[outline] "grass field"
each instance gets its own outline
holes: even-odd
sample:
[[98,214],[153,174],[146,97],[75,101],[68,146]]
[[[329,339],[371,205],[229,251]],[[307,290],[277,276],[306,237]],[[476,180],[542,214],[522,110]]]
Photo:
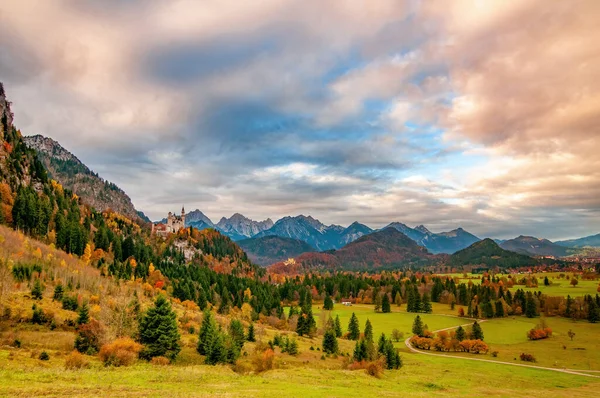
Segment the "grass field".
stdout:
[[[515,276],[519,279],[528,276],[535,276],[538,281],[538,287],[534,288],[528,288],[522,285],[513,285],[512,291],[519,289],[527,291],[540,291],[544,294],[552,296],[568,296],[575,297],[587,295],[594,295],[599,292],[597,291],[600,281],[596,280],[587,280],[579,279],[577,286],[573,287],[565,277],[559,278],[560,274],[571,277],[573,273],[561,273],[556,272],[552,273],[538,273],[527,275],[523,274],[513,275],[513,279]],[[482,274],[474,274],[468,273],[466,277],[461,273],[454,274],[439,274],[443,276],[458,277],[461,283],[467,283],[470,281],[475,284],[481,284]],[[546,287],[544,284],[544,277],[548,277],[551,285]],[[501,274],[495,274],[499,277],[504,276]]]
[[[435,396],[517,396],[595,397],[600,386],[600,379],[536,369],[522,368],[499,364],[462,360],[460,355],[518,363],[518,354],[525,352],[535,355],[540,366],[600,371],[600,344],[596,341],[600,331],[600,326],[561,318],[550,318],[545,320],[554,332],[553,338],[533,342],[527,340],[525,333],[541,320],[515,317],[489,320],[481,324],[491,350],[500,351],[496,359],[490,355],[450,354],[446,357],[434,357],[410,352],[402,341],[395,344],[401,351],[404,367],[397,371],[386,371],[381,379],[369,376],[362,370],[353,371],[345,370],[349,359],[346,355],[324,358],[320,350],[322,337],[298,338],[300,354],[294,357],[276,351],[276,369],[259,374],[236,373],[228,366],[211,367],[202,364],[202,358],[195,351],[196,335],[183,333],[184,349],[175,363],[165,367],[158,367],[141,361],[128,368],[105,368],[96,357],[88,357],[90,368],[82,370],[65,370],[64,365],[65,357],[71,349],[73,334],[69,332],[51,332],[44,328],[25,324],[17,328],[5,329],[0,336],[0,344],[6,344],[16,330],[23,347],[19,349],[6,346],[0,347],[0,396],[15,397],[46,396],[112,396],[155,397],[168,395],[173,397],[204,396],[238,397],[296,397]],[[355,305],[348,307],[337,304],[331,313],[333,317],[339,315],[344,331],[353,312],[358,316],[362,331],[367,318],[371,320],[376,338],[382,331],[389,336],[393,329],[399,329],[409,338],[415,314],[404,312],[405,308],[393,306],[390,314],[374,313],[372,305]],[[419,314],[432,331],[471,322],[468,318],[453,317],[448,305],[434,303],[434,314]],[[340,351],[347,355],[352,353],[355,342],[339,339]],[[249,364],[255,344],[247,343],[244,348],[248,355],[241,358],[239,362]],[[266,329],[260,333],[264,341],[272,338],[275,333],[291,333]],[[50,361],[41,361],[36,358],[43,348],[50,353]],[[313,308],[318,324],[323,318],[318,305]],[[570,328],[577,334],[571,343],[566,333]]]
[[127,368],[104,368],[96,361],[91,369],[75,371],[63,370],[63,358],[52,358],[46,363],[26,357],[14,356],[12,360],[8,359],[9,351],[0,350],[0,396],[20,397],[43,396],[78,396],[181,397],[195,396],[248,397],[354,397],[377,396],[385,397],[406,396],[426,397],[437,396],[514,396],[593,397],[600,386],[600,380],[571,375],[539,370],[465,361],[459,359],[430,357],[417,354],[403,354],[404,366],[400,371],[387,371],[380,380],[369,376],[362,371],[352,371],[337,369],[322,369],[309,366],[274,370],[258,375],[240,375],[233,372],[229,367],[221,366],[214,367],[201,365],[157,367],[144,363]]

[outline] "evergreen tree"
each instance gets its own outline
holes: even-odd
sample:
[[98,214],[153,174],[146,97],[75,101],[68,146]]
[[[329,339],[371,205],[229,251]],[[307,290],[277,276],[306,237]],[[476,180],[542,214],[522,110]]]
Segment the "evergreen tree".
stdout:
[[254,342],[255,340],[255,336],[254,325],[255,324],[251,323],[248,328],[248,331],[246,339],[249,342]]
[[366,343],[364,339],[359,340],[361,341],[357,341],[355,347],[353,355],[353,359],[357,362],[358,362],[369,359],[366,357],[368,356],[367,351],[367,347]]
[[565,317],[569,317],[572,315],[572,311],[573,299],[568,294],[566,302]]
[[526,302],[525,309],[525,313],[526,317],[531,318],[537,316],[537,306],[534,298],[532,293],[531,292],[527,292]]
[[431,313],[432,311],[432,306],[430,301],[429,296],[426,292],[425,294],[424,292],[421,304],[421,312],[427,313]]
[[63,288],[62,284],[59,283],[54,289],[53,298],[54,301],[62,301],[63,296],[64,292],[64,288]]
[[477,321],[476,320],[473,324],[471,332],[471,339],[476,340],[484,340],[484,335],[481,327]]
[[77,324],[80,325],[87,324],[89,321],[89,308],[87,302],[84,302],[82,306],[80,307],[78,311],[78,315]]
[[334,354],[338,352],[338,344],[337,339],[333,330],[327,330],[324,335],[322,344],[322,348],[324,352],[330,354]]
[[365,325],[364,336],[365,339],[368,343],[369,341],[373,342],[373,337],[374,339],[373,332],[373,328],[371,323],[369,319],[368,318]]
[[496,310],[496,316],[499,317],[504,317],[504,308],[502,304],[502,301],[498,300],[495,304]]
[[594,299],[590,297],[590,301],[588,307],[588,321],[592,323],[596,323],[600,321],[600,309]]
[[287,347],[287,353],[294,356],[298,354],[299,352],[298,348],[298,344],[295,338],[291,338],[293,339],[290,339],[288,344]]
[[37,300],[41,300],[43,296],[43,288],[41,282],[39,278],[37,278],[32,289],[31,294],[33,299]]
[[239,351],[242,348],[246,339],[245,336],[243,325],[239,319],[234,319],[230,322],[229,329],[229,335],[233,341],[238,347]]
[[391,307],[388,295],[386,294],[388,293],[384,293],[382,300],[381,308],[383,313],[390,313],[391,311]]
[[334,305],[333,302],[333,301],[329,294],[326,294],[326,295],[323,306],[324,310],[332,310]]
[[203,311],[206,309],[208,302],[205,291],[204,290],[201,285],[200,287],[199,285],[198,292],[198,296],[197,303],[201,311]]
[[423,321],[422,323],[421,316],[417,315],[413,323],[412,330],[413,334],[419,336],[423,336],[424,330]]
[[209,345],[214,341],[214,335],[218,333],[218,328],[215,320],[210,310],[206,310],[204,313],[202,322],[199,333],[199,337],[197,347],[197,351],[202,355],[206,355],[210,350]]
[[348,331],[349,333],[348,338],[351,340],[358,340],[360,336],[360,331],[358,318],[356,316],[353,312],[348,325]]
[[462,326],[459,326],[456,330],[455,336],[456,340],[457,340],[460,342],[464,340],[465,340],[466,335],[465,331]]
[[383,349],[383,355],[385,356],[387,369],[391,370],[394,369],[398,369],[402,366],[402,362],[398,350],[395,349],[391,340],[387,340]]
[[385,355],[385,349],[387,341],[387,340],[384,333],[382,333],[378,341],[378,346],[377,350],[379,354],[384,355]]
[[175,359],[181,350],[180,339],[177,323],[177,318],[169,302],[163,295],[159,295],[154,303],[154,307],[150,308],[140,322],[139,328],[140,342],[145,346],[139,356],[145,359],[150,359],[157,356],[165,356],[171,360]]
[[342,331],[339,315],[336,315],[334,329],[336,337],[342,337]]
[[550,284],[549,280],[547,276],[545,276],[544,279],[544,284],[545,286],[549,286]]

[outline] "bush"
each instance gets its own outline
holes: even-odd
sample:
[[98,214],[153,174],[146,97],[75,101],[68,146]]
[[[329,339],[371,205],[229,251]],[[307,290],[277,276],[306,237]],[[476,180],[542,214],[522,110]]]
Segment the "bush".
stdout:
[[41,325],[46,323],[47,320],[45,315],[42,309],[34,305],[33,308],[33,312],[31,321],[33,324],[37,324]]
[[49,354],[45,351],[42,351],[39,356],[39,359],[43,361],[48,361],[50,358]]
[[92,319],[87,323],[80,326],[75,341],[75,349],[81,353],[92,355],[96,354],[100,349],[100,348],[104,333],[102,326],[98,321]]
[[496,358],[497,357],[498,357],[499,352],[498,351],[494,351],[491,353],[492,357]]
[[533,362],[537,362],[534,356],[530,354],[522,353],[521,352],[520,357],[521,361]]
[[15,339],[12,344],[12,347],[17,348],[21,348],[22,343],[21,342],[19,339]]
[[170,360],[167,358],[163,356],[156,356],[158,357],[153,357],[151,361],[151,364],[161,366],[166,366],[170,364]]
[[89,367],[89,363],[82,354],[75,350],[66,357],[65,362],[65,368],[71,370],[80,369]]
[[273,369],[274,367],[274,361],[275,355],[273,350],[269,349],[261,353],[259,352],[256,353],[252,361],[254,365],[256,373],[258,373]]
[[139,353],[142,349],[142,346],[129,338],[120,338],[111,343],[103,345],[99,352],[99,356],[102,362],[107,366],[128,366],[134,363]]
[[527,335],[528,339],[533,340],[537,340],[544,339],[552,336],[552,332],[551,328],[547,327],[545,328],[534,328],[527,332]]

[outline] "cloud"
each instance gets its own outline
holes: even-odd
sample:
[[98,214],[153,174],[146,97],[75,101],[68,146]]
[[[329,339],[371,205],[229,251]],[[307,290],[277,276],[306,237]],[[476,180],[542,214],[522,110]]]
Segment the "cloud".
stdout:
[[366,4],[349,0],[332,3],[270,0],[255,3],[226,2],[109,0],[61,1],[7,0],[0,18],[0,75],[13,102],[17,125],[27,134],[43,133],[56,139],[102,175],[128,191],[137,207],[157,218],[183,202],[188,208],[199,207],[214,218],[240,211],[255,219],[301,213],[311,214],[329,223],[348,224],[356,219],[376,227],[396,220],[440,230],[463,226],[478,234],[508,237],[522,233],[559,238],[595,233],[600,221],[600,145],[597,130],[600,112],[600,62],[596,42],[600,7],[596,1],[544,2],[540,0],[431,2],[383,0]]

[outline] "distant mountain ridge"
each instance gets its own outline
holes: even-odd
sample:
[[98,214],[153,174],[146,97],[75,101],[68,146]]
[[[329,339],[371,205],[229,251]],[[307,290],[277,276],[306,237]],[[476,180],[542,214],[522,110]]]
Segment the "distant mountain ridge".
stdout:
[[546,239],[539,239],[534,237],[522,235],[513,239],[507,240],[499,244],[501,248],[515,252],[528,255],[549,256],[559,257],[566,256],[568,251],[566,247],[553,243]]
[[556,244],[561,246],[574,248],[593,247],[600,247],[600,234],[596,234],[598,235],[594,235],[581,238],[554,242]]
[[466,231],[462,227],[448,232],[434,233],[430,231],[424,226],[420,225],[413,229],[401,223],[395,222],[388,225],[386,228],[390,227],[396,229],[411,238],[418,244],[425,247],[433,253],[446,253],[450,254],[467,247],[480,240],[478,237]]
[[421,266],[444,262],[448,255],[435,255],[428,252],[426,248],[418,245],[411,238],[394,228],[386,228],[361,237],[338,250],[323,252],[304,253],[290,261],[273,264],[269,269],[273,272],[287,274],[294,274],[314,270],[339,270],[362,271],[373,271],[385,269],[396,269],[404,267]]
[[78,195],[86,203],[100,211],[111,209],[132,219],[148,220],[146,216],[135,208],[129,196],[116,185],[101,178],[84,164],[74,155],[63,147],[56,140],[40,135],[22,137],[27,146],[35,150],[40,160],[49,172],[50,177],[56,180],[64,187]]
[[467,265],[476,266],[493,267],[497,266],[503,268],[530,266],[538,264],[537,260],[529,256],[504,249],[491,239],[487,238],[474,243],[468,247],[457,252],[451,255],[448,262],[449,265],[458,267]]
[[236,242],[247,254],[254,264],[255,263],[259,265],[266,266],[293,258],[305,253],[315,251],[315,248],[303,241],[295,239],[271,235],[271,236],[241,240]]
[[269,218],[263,221],[254,221],[238,213],[235,213],[228,219],[224,217],[215,225],[220,231],[229,236],[234,240],[238,240],[250,238],[255,236],[261,232],[270,229],[274,225],[272,220]]

